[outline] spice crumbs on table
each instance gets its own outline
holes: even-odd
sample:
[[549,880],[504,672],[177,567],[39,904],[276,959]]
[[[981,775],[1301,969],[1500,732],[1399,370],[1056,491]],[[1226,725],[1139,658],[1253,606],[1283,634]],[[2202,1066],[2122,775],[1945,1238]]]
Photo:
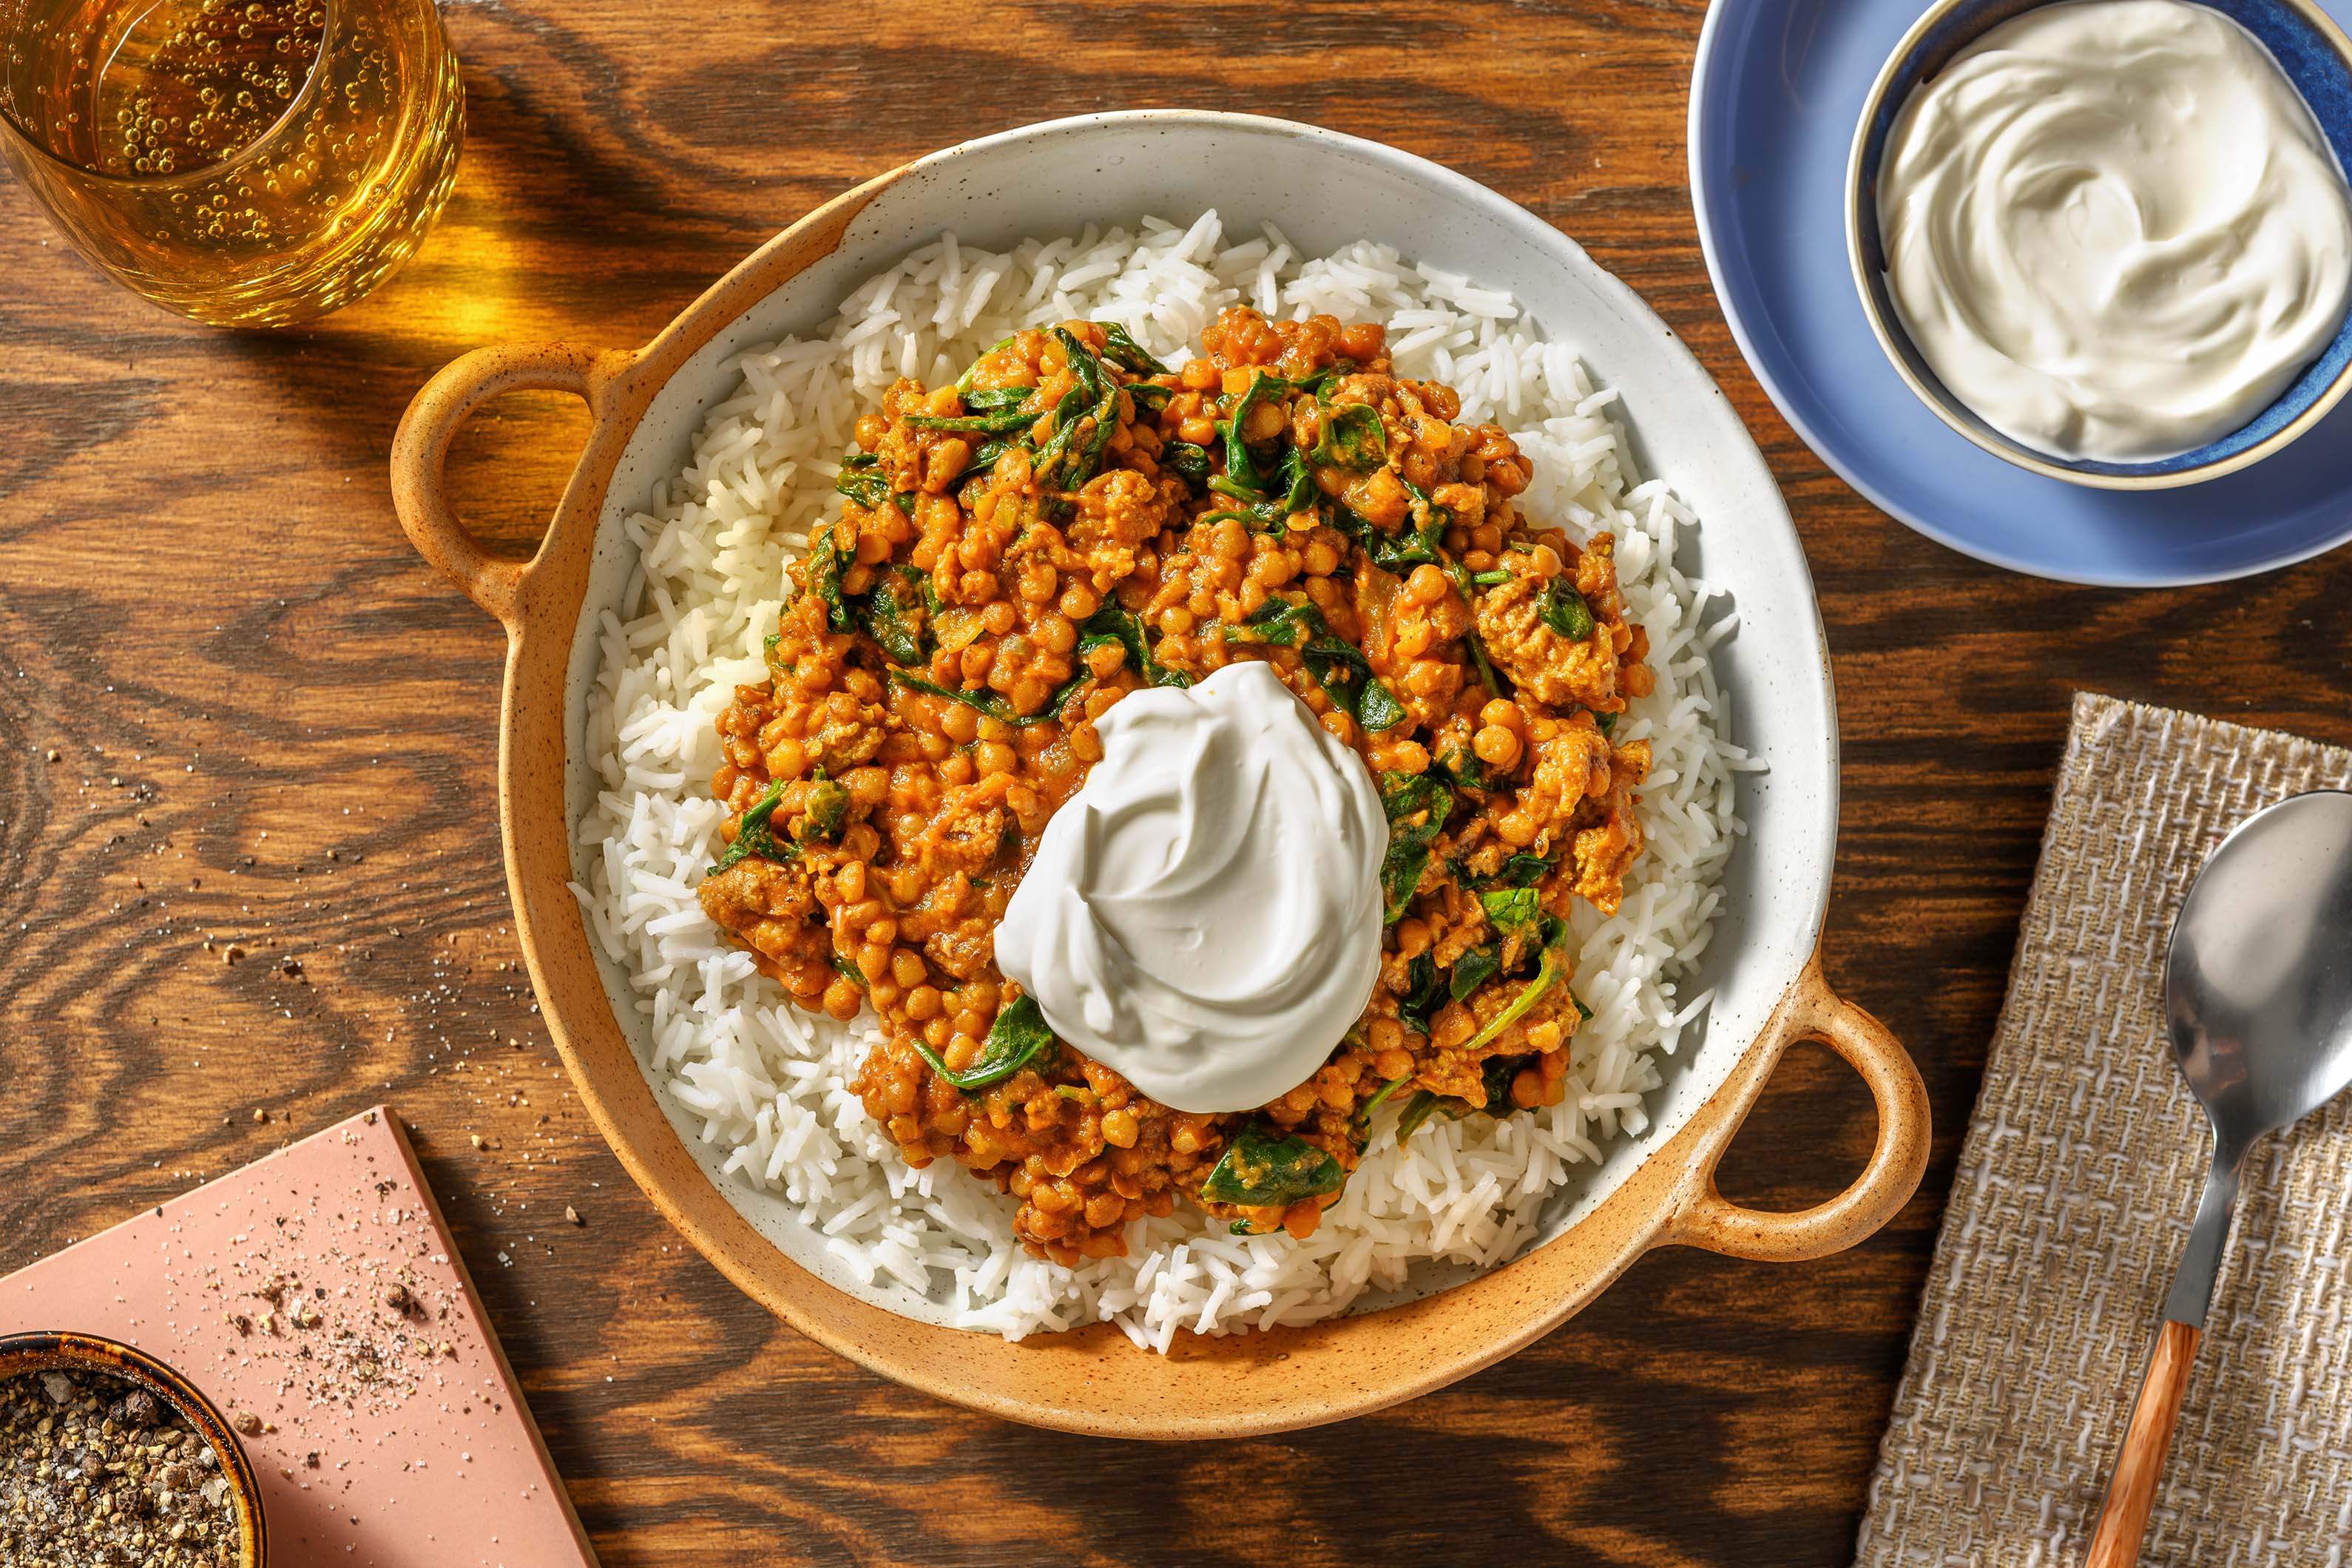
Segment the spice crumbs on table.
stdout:
[[220,1458],[175,1410],[126,1378],[75,1368],[0,1379],[0,1562],[23,1568],[224,1568],[236,1560],[240,1538],[228,1480],[219,1473]]

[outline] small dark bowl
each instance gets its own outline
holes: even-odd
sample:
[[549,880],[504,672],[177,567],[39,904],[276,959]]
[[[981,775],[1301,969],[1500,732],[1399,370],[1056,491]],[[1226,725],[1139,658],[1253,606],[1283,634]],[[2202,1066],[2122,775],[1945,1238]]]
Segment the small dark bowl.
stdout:
[[146,1352],[110,1340],[79,1333],[38,1331],[0,1336],[0,1378],[26,1376],[44,1370],[64,1368],[111,1374],[133,1383],[166,1403],[188,1423],[220,1458],[220,1474],[228,1480],[240,1535],[239,1568],[267,1568],[266,1527],[257,1479],[241,1447],[219,1410],[179,1373]]
[[[2323,352],[2273,403],[2240,428],[2190,452],[2143,462],[2121,463],[2066,458],[2026,447],[1988,425],[1942,384],[1907,335],[1888,292],[1877,203],[1878,170],[1890,129],[1912,93],[1987,31],[2028,11],[2058,0],[1937,0],[1898,43],[1864,100],[1848,166],[1845,223],[1850,259],[1870,325],[1896,370],[1929,409],[1972,443],[2021,468],[2067,482],[2111,489],[2151,489],[2195,484],[2242,468],[2282,448],[2315,425],[2352,389],[2352,314]],[[2352,171],[2352,41],[2313,0],[2196,0],[2242,26],[2269,50],[2310,110],[2341,166]]]

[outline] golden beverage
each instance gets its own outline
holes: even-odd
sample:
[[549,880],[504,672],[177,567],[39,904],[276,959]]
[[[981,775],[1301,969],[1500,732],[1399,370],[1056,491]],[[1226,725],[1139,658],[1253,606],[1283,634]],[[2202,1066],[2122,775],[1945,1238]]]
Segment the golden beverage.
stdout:
[[463,139],[463,90],[432,0],[0,0],[0,153],[76,244],[126,285],[164,307],[216,325],[279,325],[320,316],[368,292],[414,253],[452,188]]

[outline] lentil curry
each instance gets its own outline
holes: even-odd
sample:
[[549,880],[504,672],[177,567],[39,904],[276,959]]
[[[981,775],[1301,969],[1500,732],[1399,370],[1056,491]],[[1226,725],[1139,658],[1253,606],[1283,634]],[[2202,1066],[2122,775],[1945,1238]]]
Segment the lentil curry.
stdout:
[[[1236,306],[1202,332],[1200,356],[1170,372],[1114,325],[1079,321],[1013,335],[939,389],[901,379],[859,424],[838,483],[844,505],[794,563],[763,684],[741,686],[718,721],[728,847],[699,888],[703,908],[805,1007],[847,1021],[870,1003],[882,1026],[855,1087],[914,1165],[951,1157],[1019,1198],[1014,1230],[1030,1251],[1066,1263],[1124,1253],[1124,1224],[1189,1200],[1241,1233],[1310,1234],[1363,1153],[1375,1111],[1393,1104],[1401,1142],[1433,1114],[1496,1116],[1559,1101],[1581,1008],[1571,993],[1566,914],[1576,898],[1612,914],[1643,843],[1633,793],[1651,765],[1648,743],[1610,738],[1627,700],[1651,691],[1644,629],[1627,622],[1607,532],[1579,543],[1518,512],[1530,462],[1498,426],[1461,424],[1454,390],[1393,375],[1380,325],[1271,321]],[[1309,1080],[1252,1113],[1195,1115],[1161,1106],[1054,1037],[1036,1005],[994,966],[992,936],[1047,821],[1102,755],[1095,722],[1144,684],[1186,686],[1234,659],[1261,659],[1376,776],[1388,818],[1382,969],[1363,1017]]]

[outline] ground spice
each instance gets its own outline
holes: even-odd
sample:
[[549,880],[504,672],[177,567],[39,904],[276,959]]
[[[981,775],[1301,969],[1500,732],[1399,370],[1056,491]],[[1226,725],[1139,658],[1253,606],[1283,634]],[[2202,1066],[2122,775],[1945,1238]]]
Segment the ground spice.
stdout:
[[240,1542],[230,1483],[221,1473],[219,1457],[173,1407],[136,1384],[111,1374],[62,1367],[0,1380],[0,1563],[14,1568],[224,1568],[236,1562]]

